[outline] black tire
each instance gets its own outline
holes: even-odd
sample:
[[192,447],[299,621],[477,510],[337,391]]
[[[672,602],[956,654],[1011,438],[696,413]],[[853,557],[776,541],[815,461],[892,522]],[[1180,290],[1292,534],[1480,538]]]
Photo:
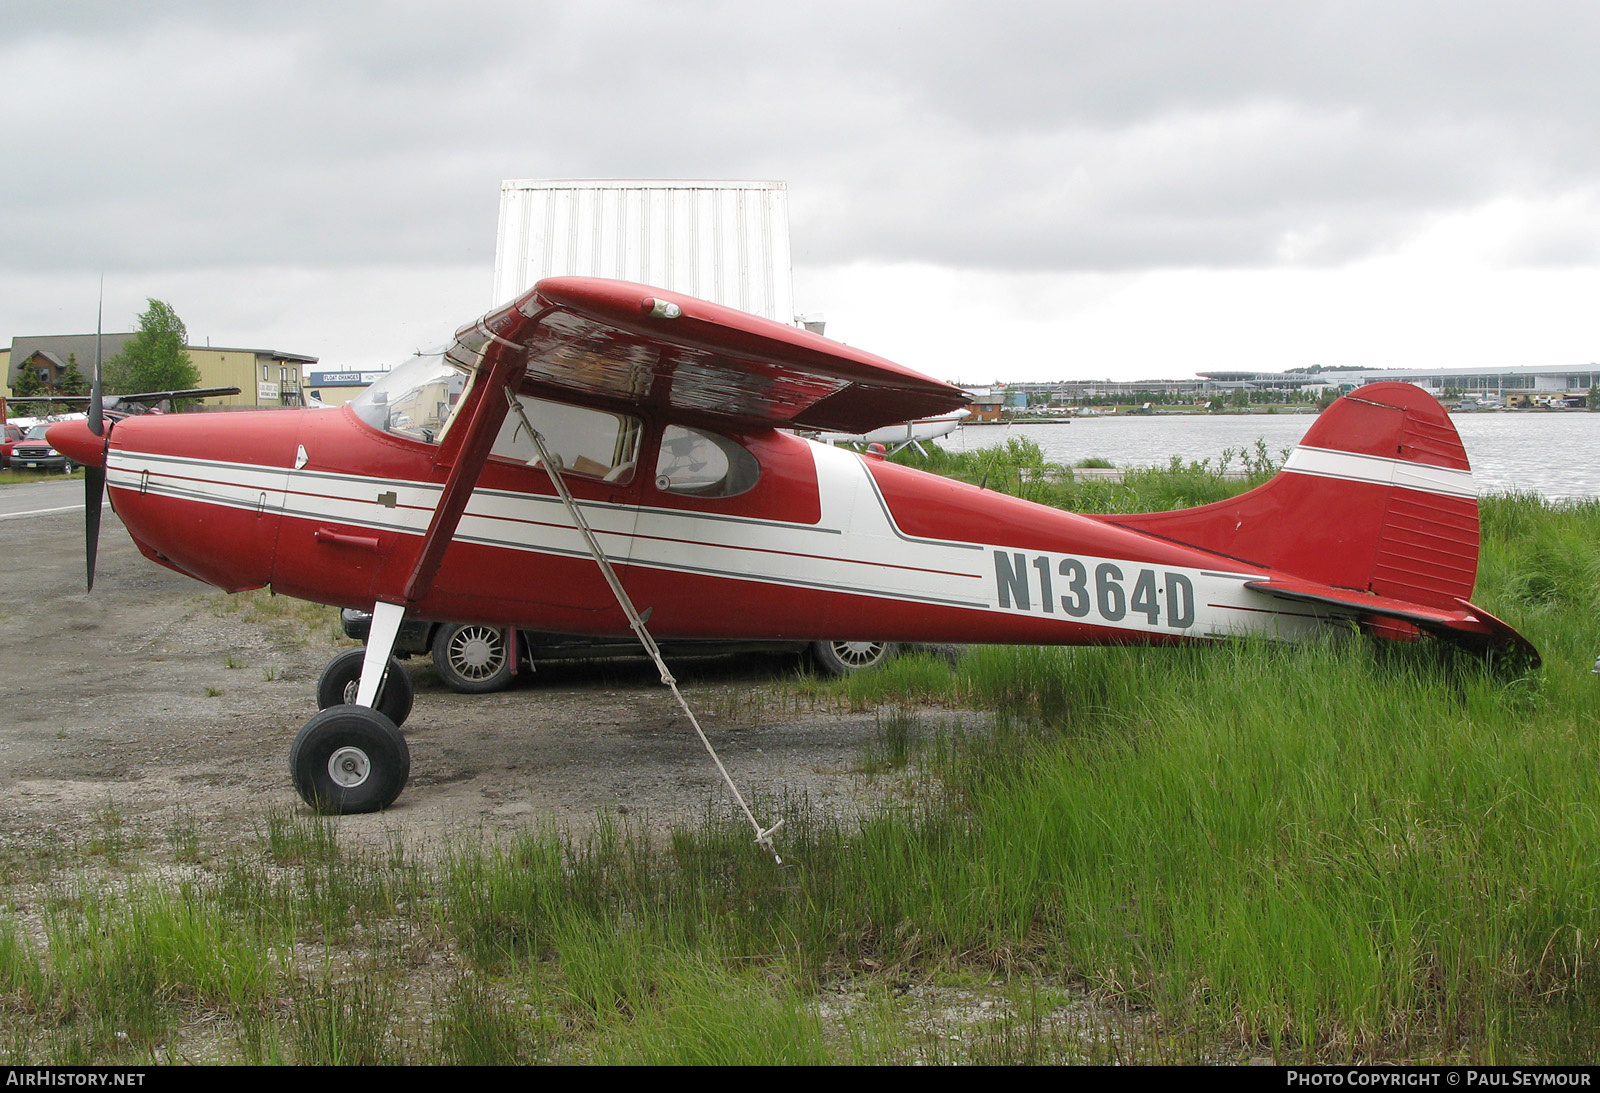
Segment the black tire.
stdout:
[[899,647],[897,643],[874,642],[820,641],[812,643],[810,650],[811,661],[819,672],[832,676],[844,676],[883,664],[897,654]]
[[300,731],[292,745],[289,758],[291,776],[302,799],[319,813],[335,815],[373,812],[389,807],[408,782],[410,761],[408,744],[392,721],[376,710],[354,705],[336,705],[317,713]]
[[[365,655],[365,648],[352,648],[339,653],[328,664],[319,680],[317,691],[318,709],[328,709],[338,705],[354,705]],[[376,707],[396,727],[404,724],[412,710],[414,694],[409,676],[398,659],[391,657],[376,698]]]
[[513,676],[512,650],[507,646],[505,630],[474,624],[443,624],[437,629],[431,646],[436,672],[445,684],[457,693],[480,694],[501,691],[511,684]]

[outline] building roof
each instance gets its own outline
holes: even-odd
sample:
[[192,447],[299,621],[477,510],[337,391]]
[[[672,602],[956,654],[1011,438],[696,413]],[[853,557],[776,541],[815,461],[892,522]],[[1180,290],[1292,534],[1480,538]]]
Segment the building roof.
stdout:
[[[1404,380],[1408,377],[1425,376],[1461,377],[1466,378],[1485,376],[1510,375],[1552,376],[1578,374],[1600,373],[1600,364],[1589,363],[1574,365],[1548,366],[1486,366],[1400,369],[1365,369],[1347,374],[1372,378],[1397,379]],[[1342,373],[1330,373],[1336,376]]]
[[[12,381],[23,363],[38,353],[43,353],[63,368],[69,356],[76,356],[79,369],[87,376],[92,369],[95,357],[96,333],[31,336],[14,338],[11,344],[10,369],[5,379]],[[269,360],[308,365],[317,363],[320,358],[270,349],[186,345],[185,349],[193,351],[248,354]],[[101,334],[103,359],[107,360],[121,352],[124,344],[135,336],[135,332],[117,332]]]
[[208,352],[245,353],[280,361],[309,364],[319,363],[318,357],[292,353],[270,349],[255,349],[239,347],[205,346],[188,345],[185,349]]

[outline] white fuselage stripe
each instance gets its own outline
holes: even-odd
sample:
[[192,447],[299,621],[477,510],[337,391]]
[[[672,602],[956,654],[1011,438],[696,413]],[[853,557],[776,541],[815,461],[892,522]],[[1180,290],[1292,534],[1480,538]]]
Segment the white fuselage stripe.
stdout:
[[1283,471],[1353,481],[1359,481],[1466,498],[1476,498],[1478,492],[1470,471],[1440,467],[1398,459],[1298,445],[1291,453],[1283,467]]
[[[709,519],[693,511],[580,502],[605,554],[615,564],[654,570],[1038,618],[1105,628],[1197,637],[1248,631],[1281,638],[1300,637],[1325,620],[1353,614],[1339,608],[1289,604],[1243,586],[1267,574],[1257,571],[1224,572],[911,536],[901,530],[861,456],[813,443],[821,513],[815,525],[729,516]],[[441,493],[436,484],[192,459],[152,458],[113,449],[107,474],[111,489],[416,536],[423,535]],[[583,557],[588,552],[577,531],[558,516],[554,497],[495,490],[475,490],[455,536],[458,541],[537,555]]]

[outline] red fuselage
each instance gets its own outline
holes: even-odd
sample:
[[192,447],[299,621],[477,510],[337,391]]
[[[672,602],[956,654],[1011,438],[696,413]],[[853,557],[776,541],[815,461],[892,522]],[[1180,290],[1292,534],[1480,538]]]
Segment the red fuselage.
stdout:
[[[761,469],[755,487],[725,499],[663,492],[649,473],[619,484],[568,474],[568,482],[630,594],[658,636],[788,640],[845,639],[1083,644],[1170,641],[1252,631],[1293,639],[1348,611],[1285,602],[1243,587],[1273,573],[1265,564],[1008,497],[769,429],[725,434],[753,456]],[[271,585],[279,594],[363,609],[402,590],[449,472],[437,445],[376,430],[347,410],[176,415],[119,421],[109,438],[108,481],[115,510],[143,552],[162,564],[229,591]],[[626,634],[627,623],[541,469],[495,457],[488,462],[427,596],[405,607],[415,617],[479,622],[574,634]],[[1329,542],[1318,550],[1337,558],[1341,525],[1359,535],[1378,483],[1346,483],[1347,513],[1320,512]],[[59,427],[53,438],[88,463],[98,442],[80,425]],[[664,423],[643,418],[638,465],[655,466]]]

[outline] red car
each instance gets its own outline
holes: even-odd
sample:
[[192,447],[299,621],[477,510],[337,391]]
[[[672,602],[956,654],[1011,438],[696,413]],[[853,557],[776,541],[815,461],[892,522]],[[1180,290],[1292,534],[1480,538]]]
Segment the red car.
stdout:
[[14,450],[15,444],[23,438],[24,432],[21,427],[10,423],[0,425],[0,470],[9,467]]
[[8,456],[8,461],[12,466],[34,469],[54,470],[72,472],[77,464],[50,445],[45,435],[51,424],[47,422],[32,426],[14,445]]

